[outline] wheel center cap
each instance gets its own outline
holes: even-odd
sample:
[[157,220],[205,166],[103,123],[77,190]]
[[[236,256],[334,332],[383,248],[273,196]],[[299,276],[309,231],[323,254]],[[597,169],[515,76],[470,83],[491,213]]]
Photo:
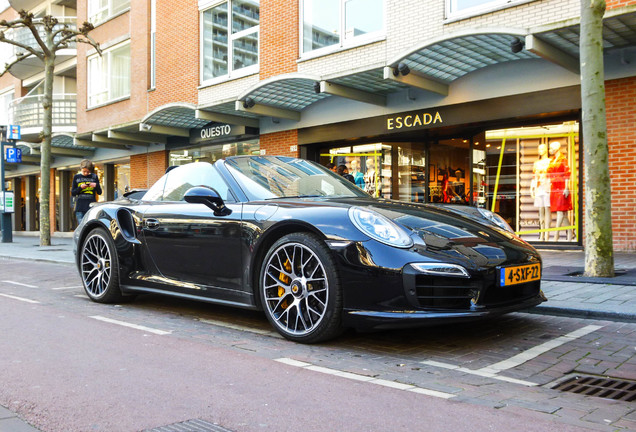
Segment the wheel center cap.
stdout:
[[295,280],[297,281],[292,282],[291,287],[291,292],[297,297],[302,295],[303,291],[303,286],[301,281]]

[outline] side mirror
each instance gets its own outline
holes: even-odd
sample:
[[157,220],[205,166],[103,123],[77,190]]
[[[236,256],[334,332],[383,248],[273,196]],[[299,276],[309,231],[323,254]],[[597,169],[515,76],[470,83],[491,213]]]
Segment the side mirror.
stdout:
[[223,200],[215,189],[198,185],[197,187],[193,187],[186,191],[184,196],[184,200],[189,203],[196,203],[203,204],[213,210],[215,216],[226,216],[231,214],[231,210],[226,207]]

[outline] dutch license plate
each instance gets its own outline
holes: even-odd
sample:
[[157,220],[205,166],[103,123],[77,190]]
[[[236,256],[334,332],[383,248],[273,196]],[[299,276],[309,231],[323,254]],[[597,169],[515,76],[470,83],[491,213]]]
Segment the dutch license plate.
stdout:
[[508,286],[539,280],[541,277],[541,267],[539,263],[534,264],[500,268],[500,286]]

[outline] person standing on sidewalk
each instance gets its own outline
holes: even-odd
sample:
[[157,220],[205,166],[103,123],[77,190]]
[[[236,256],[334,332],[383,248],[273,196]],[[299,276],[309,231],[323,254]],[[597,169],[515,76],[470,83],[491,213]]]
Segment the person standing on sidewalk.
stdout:
[[76,174],[73,179],[71,191],[72,196],[76,197],[75,207],[74,209],[77,221],[78,225],[88,210],[91,203],[97,201],[97,195],[102,194],[102,191],[97,174],[94,173],[94,168],[93,164],[90,160],[84,159],[80,165],[80,173]]

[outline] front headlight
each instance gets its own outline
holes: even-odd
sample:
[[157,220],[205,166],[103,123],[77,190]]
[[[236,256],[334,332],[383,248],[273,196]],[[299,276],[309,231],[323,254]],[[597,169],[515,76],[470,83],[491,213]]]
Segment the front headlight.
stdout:
[[361,231],[365,234],[378,241],[391,246],[402,248],[407,248],[412,246],[413,242],[410,236],[398,225],[388,218],[374,211],[359,207],[350,207],[348,214],[353,224]]
[[482,208],[478,208],[478,210],[484,218],[488,220],[496,225],[501,228],[509,232],[514,234],[514,230],[510,226],[500,215],[489,210]]

